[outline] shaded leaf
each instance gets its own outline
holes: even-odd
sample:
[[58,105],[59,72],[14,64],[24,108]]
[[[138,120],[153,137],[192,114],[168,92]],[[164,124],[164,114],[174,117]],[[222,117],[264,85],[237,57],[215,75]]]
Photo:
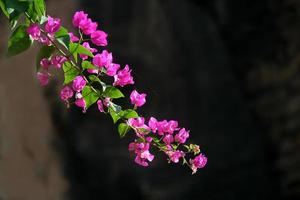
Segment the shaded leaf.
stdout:
[[65,62],[63,65],[64,77],[64,84],[67,84],[71,82],[75,79],[75,77],[79,75],[80,71],[69,62]]
[[107,97],[114,99],[124,97],[123,93],[118,89],[115,87],[111,86],[107,86],[104,92],[104,95]]
[[69,47],[70,41],[70,37],[68,33],[67,29],[61,26],[58,32],[55,33],[55,37],[58,42],[68,49]]
[[87,61],[83,61],[82,64],[82,68],[85,69],[96,69],[96,68],[91,62]]
[[126,109],[128,110],[124,110],[122,113],[122,117],[127,118],[125,119],[135,118],[139,117],[137,112],[135,110],[131,109]]
[[82,95],[86,103],[86,107],[87,109],[99,99],[99,94],[95,91],[93,90],[91,86],[85,86],[82,92]]
[[8,44],[8,48],[7,55],[9,56],[13,56],[23,52],[29,48],[31,46],[32,42],[31,38],[29,36],[26,32],[26,28],[28,28],[24,25],[19,25],[21,26],[18,26],[9,39]]
[[120,118],[120,117],[113,108],[111,108],[110,106],[108,110],[113,120],[113,123],[116,123]]
[[125,123],[120,123],[118,127],[118,131],[121,138],[123,138],[126,134],[131,128]]
[[69,48],[70,52],[73,53],[83,54],[91,57],[94,57],[94,55],[87,49],[81,45],[77,43],[70,43]]

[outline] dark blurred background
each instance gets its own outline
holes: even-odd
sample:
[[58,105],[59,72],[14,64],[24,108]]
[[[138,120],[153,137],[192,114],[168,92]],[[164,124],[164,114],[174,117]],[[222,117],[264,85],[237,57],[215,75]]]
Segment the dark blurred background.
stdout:
[[[41,89],[35,79],[33,70],[36,48],[12,59],[1,58],[0,64],[0,200],[19,199],[69,199],[73,200],[116,199],[177,200],[194,199],[217,200],[300,199],[300,56],[300,1],[294,0],[132,0],[65,1],[48,0],[49,14],[63,18],[64,23],[70,23],[72,15],[78,9],[88,12],[93,19],[97,19],[101,28],[109,33],[109,50],[113,52],[115,62],[130,65],[133,69],[137,89],[148,94],[147,102],[141,111],[143,115],[171,119],[179,119],[180,125],[191,129],[191,142],[200,144],[202,149],[208,158],[208,165],[193,176],[189,169],[178,165],[168,164],[164,155],[157,156],[149,168],[142,168],[136,165],[127,150],[131,138],[120,141],[116,128],[108,117],[101,115],[94,106],[85,115],[78,109],[67,110],[62,104],[57,96],[60,80],[55,81],[46,89]],[[1,15],[1,55],[4,54],[9,31],[5,19]]]

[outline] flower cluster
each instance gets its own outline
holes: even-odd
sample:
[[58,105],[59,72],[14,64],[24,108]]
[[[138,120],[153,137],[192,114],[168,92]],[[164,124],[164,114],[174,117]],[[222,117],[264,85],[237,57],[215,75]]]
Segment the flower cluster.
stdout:
[[[138,92],[136,89],[133,89],[128,100],[132,105],[132,109],[122,109],[122,107],[114,103],[114,99],[125,97],[120,88],[135,84],[130,67],[126,64],[123,69],[120,64],[114,63],[113,54],[105,49],[98,50],[97,47],[105,48],[108,44],[107,39],[108,34],[98,28],[98,22],[93,22],[84,11],[79,11],[74,14],[72,23],[78,34],[66,31],[61,25],[61,20],[48,16],[46,21],[39,24],[33,21],[26,31],[32,39],[41,43],[48,48],[47,50],[50,54],[43,52],[45,56],[39,60],[39,69],[37,73],[37,77],[41,85],[47,85],[51,76],[51,68],[56,69],[62,69],[65,78],[64,85],[60,92],[60,99],[69,106],[73,103],[84,112],[93,104],[97,105],[99,112],[109,114],[115,123],[119,122],[118,129],[120,136],[124,137],[129,131],[133,132],[134,141],[129,144],[129,150],[135,154],[135,162],[139,165],[146,167],[154,160],[154,155],[150,152],[152,147],[156,147],[166,155],[170,163],[177,163],[181,161],[185,164],[190,167],[193,173],[206,165],[207,159],[200,149],[198,145],[186,143],[190,136],[190,131],[185,128],[180,126],[176,120],[158,120],[153,117],[146,119],[137,113],[137,109],[145,105],[147,94]],[[102,76],[107,80],[111,79],[111,83],[103,82]]]

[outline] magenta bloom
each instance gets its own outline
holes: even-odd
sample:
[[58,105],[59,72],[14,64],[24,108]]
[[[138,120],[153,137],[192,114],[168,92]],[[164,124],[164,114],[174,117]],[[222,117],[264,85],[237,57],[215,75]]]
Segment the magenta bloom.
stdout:
[[111,63],[107,66],[106,64],[105,68],[106,66],[106,74],[109,76],[115,76],[120,67],[120,66],[119,64]]
[[33,24],[29,26],[26,31],[27,31],[27,32],[31,37],[32,39],[37,40],[38,40],[41,35],[41,31],[40,30],[39,25],[35,24]]
[[170,151],[166,152],[172,162],[177,163],[178,163],[180,158],[185,156],[185,153],[181,151],[177,150],[175,151]]
[[174,137],[170,134],[169,134],[165,135],[165,137],[163,138],[163,142],[168,145],[169,145],[174,142]]
[[136,107],[140,107],[146,103],[146,94],[142,93],[143,94],[139,94],[136,90],[133,90],[131,93],[130,97],[131,103],[132,104],[136,106]]
[[148,124],[149,127],[153,133],[156,133],[157,129],[157,121],[154,117],[150,117]]
[[[84,47],[92,53],[98,52],[97,51],[97,49],[93,48],[91,48],[89,43],[87,42],[85,42],[81,45]],[[88,56],[84,54],[80,54],[80,57],[84,60],[85,60],[89,57]]]
[[81,76],[76,76],[74,80],[73,81],[72,87],[74,91],[78,92],[82,91],[82,90],[86,85],[86,80]]
[[80,21],[79,26],[79,27],[83,32],[85,35],[89,35],[93,33],[97,30],[98,25],[97,22],[92,22],[92,21],[89,17],[88,19],[84,19]]
[[207,164],[207,157],[206,157],[202,154],[201,154],[197,156],[193,159],[189,159],[191,160],[189,161],[192,167],[193,174],[197,172],[197,169],[202,168]]
[[182,128],[179,132],[179,133],[175,135],[175,141],[179,143],[185,143],[187,138],[189,137],[189,131],[186,131],[185,128]]
[[51,58],[51,64],[55,66],[54,67],[59,69],[59,67],[60,69],[62,65],[67,59],[66,57],[58,55],[54,56]]
[[67,86],[66,86],[61,90],[60,95],[61,100],[66,101],[70,98],[72,98],[74,94],[74,93],[71,87]]
[[166,128],[165,131],[166,132],[172,134],[173,134],[174,131],[179,129],[177,128],[178,126],[178,122],[173,120],[170,120],[165,128]]
[[76,99],[75,104],[77,106],[83,109],[82,112],[85,113],[86,111],[86,103],[84,99],[82,98],[78,98],[80,99]]
[[105,50],[103,50],[101,54],[98,54],[94,56],[93,61],[92,61],[94,65],[100,68],[105,67],[103,66],[108,66],[112,63],[113,59],[112,54]]
[[48,20],[45,26],[45,30],[46,32],[52,34],[50,33],[55,33],[60,29],[61,25],[61,20],[57,18],[53,18],[50,16],[48,16]]
[[150,128],[146,125],[145,124],[145,119],[143,117],[139,117],[137,118],[131,118],[127,120],[127,124],[130,126],[137,128],[141,128],[148,129]]
[[103,104],[101,100],[99,100],[97,101],[98,109],[100,112],[104,112],[104,109]]
[[104,31],[98,30],[94,32],[91,35],[91,39],[92,43],[98,46],[107,46],[108,42],[107,41],[107,36],[108,36]]
[[134,84],[133,77],[131,75],[131,70],[129,70],[129,66],[127,64],[124,69],[117,72],[117,73],[114,77],[114,81],[113,85],[116,86],[120,86],[122,87],[129,84]]
[[167,129],[168,131],[168,125],[169,125],[167,121],[168,120],[162,120],[164,121],[160,121],[156,123],[157,130],[159,135],[163,135],[166,131]]
[[52,63],[46,58],[43,58],[40,62],[40,65],[46,70],[50,67],[48,66]]
[[75,33],[69,32],[70,40],[72,42],[78,42],[79,40],[79,38],[78,37],[73,34]]
[[107,107],[109,107],[110,103],[110,98],[106,97],[103,101],[103,105]]
[[[41,35],[38,39],[39,42],[45,45],[49,46],[53,43],[44,35]],[[49,37],[53,39],[54,39],[54,36],[50,34],[48,34]]]
[[151,143],[141,143],[133,142],[129,144],[129,151],[134,151],[136,155],[135,162],[140,165],[146,167],[149,165],[148,162],[148,161],[150,162],[154,159],[154,155],[153,155],[149,152],[150,144]]
[[79,11],[75,13],[73,17],[72,22],[74,26],[75,27],[79,27],[80,22],[86,20],[88,16],[88,15],[83,12],[83,11]]
[[37,77],[39,81],[42,86],[46,86],[49,82],[49,74],[48,73],[44,73],[38,72],[37,75]]

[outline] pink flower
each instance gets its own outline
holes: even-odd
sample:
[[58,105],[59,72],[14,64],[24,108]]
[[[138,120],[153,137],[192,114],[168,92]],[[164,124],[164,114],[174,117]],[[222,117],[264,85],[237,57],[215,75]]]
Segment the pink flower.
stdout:
[[130,97],[131,103],[132,104],[136,106],[136,107],[140,107],[146,103],[146,94],[142,93],[143,94],[139,94],[136,90],[133,90],[131,93]]
[[78,98],[80,99],[76,99],[75,104],[77,106],[83,109],[82,112],[85,113],[86,111],[86,103],[84,99],[82,98]]
[[72,87],[74,91],[78,92],[83,91],[81,90],[85,87],[86,83],[86,80],[81,76],[76,76],[74,80],[73,81]]
[[41,31],[40,30],[39,25],[35,24],[33,24],[29,26],[26,31],[27,31],[27,32],[31,37],[32,39],[37,40],[38,40],[41,35]]
[[151,129],[153,133],[156,133],[157,129],[157,121],[154,117],[150,117],[148,124],[149,128]]
[[189,131],[186,131],[185,128],[182,128],[179,132],[179,133],[175,135],[175,141],[179,143],[185,143],[187,138],[189,137]]
[[44,35],[41,35],[38,39],[39,42],[43,44],[48,46],[52,45],[52,42],[47,38],[50,37],[52,39],[54,39],[54,36],[49,34],[48,33],[48,37]]
[[93,33],[97,30],[98,25],[97,22],[91,22],[93,21],[89,18],[85,19],[84,19],[79,22],[79,27],[83,32],[85,35],[89,35]]
[[106,69],[106,74],[109,76],[115,76],[120,67],[120,66],[119,64],[111,63],[109,65],[105,65]]
[[107,46],[107,36],[108,36],[104,31],[98,30],[94,32],[91,35],[91,39],[92,43],[98,46]]
[[37,77],[39,81],[42,86],[46,86],[49,82],[49,74],[48,73],[44,73],[38,72],[37,75]]
[[107,107],[109,107],[110,103],[110,98],[106,97],[103,101],[103,105]]
[[162,120],[164,121],[160,121],[156,123],[157,130],[159,135],[163,135],[166,131],[168,126],[168,124],[167,120]]
[[141,128],[148,129],[148,127],[149,126],[145,125],[144,121],[145,123],[145,119],[143,117],[139,117],[137,118],[131,118],[127,120],[127,124],[133,127],[137,128]]
[[166,132],[172,134],[173,134],[174,131],[179,129],[177,128],[178,126],[178,122],[173,120],[170,120],[165,128],[166,128],[165,131]]
[[93,59],[93,61],[92,61],[94,65],[100,68],[105,67],[103,66],[108,66],[112,63],[113,59],[112,54],[105,50],[103,50],[101,54],[96,54]]
[[48,15],[48,20],[45,26],[45,31],[48,33],[55,33],[60,29],[61,25],[61,20],[57,18],[53,18],[49,16]]
[[46,70],[50,67],[48,66],[52,63],[46,58],[43,58],[40,62],[40,65]]
[[99,70],[97,69],[87,69],[87,71],[91,74],[98,74],[99,72]]
[[101,100],[99,100],[97,101],[98,109],[100,112],[104,112],[103,104]]
[[177,150],[175,151],[167,151],[166,153],[169,157],[172,162],[177,163],[178,163],[180,158],[185,156],[185,153],[181,151]]
[[73,17],[72,22],[74,26],[75,27],[79,27],[80,22],[87,19],[88,15],[86,14],[82,11],[79,11],[75,12],[75,13]]
[[197,172],[197,169],[202,168],[207,164],[207,157],[206,157],[202,154],[201,154],[197,156],[193,159],[189,159],[191,160],[189,161],[191,165],[192,171],[193,174]]
[[163,141],[164,143],[169,145],[174,142],[174,137],[170,134],[169,134],[165,135],[165,137],[163,139]]
[[[85,42],[81,45],[84,47],[92,53],[98,52],[97,51],[97,49],[93,48],[91,48],[88,42]],[[80,53],[80,57],[84,60],[85,60],[89,57],[87,55],[81,54]]]
[[72,89],[70,88],[72,87],[66,86],[61,90],[60,95],[61,100],[66,101],[70,98],[72,98],[72,97],[74,93]]
[[124,69],[117,72],[117,73],[114,77],[114,81],[113,85],[115,86],[119,86],[118,85],[122,87],[129,84],[134,84],[133,77],[131,75],[131,70],[129,70],[129,66],[127,64]]
[[54,56],[51,58],[51,64],[55,66],[53,67],[59,68],[57,69],[61,68],[62,64],[68,59],[66,57],[58,55]]
[[151,162],[154,158],[154,154],[153,156],[149,151],[150,145],[151,144],[147,142],[145,143],[141,143],[133,142],[129,144],[129,151],[134,151],[136,155],[135,162],[140,165],[146,167],[148,166],[148,162],[147,161]]
[[78,37],[73,34],[75,33],[69,32],[70,40],[72,42],[78,42],[79,40],[79,38]]

